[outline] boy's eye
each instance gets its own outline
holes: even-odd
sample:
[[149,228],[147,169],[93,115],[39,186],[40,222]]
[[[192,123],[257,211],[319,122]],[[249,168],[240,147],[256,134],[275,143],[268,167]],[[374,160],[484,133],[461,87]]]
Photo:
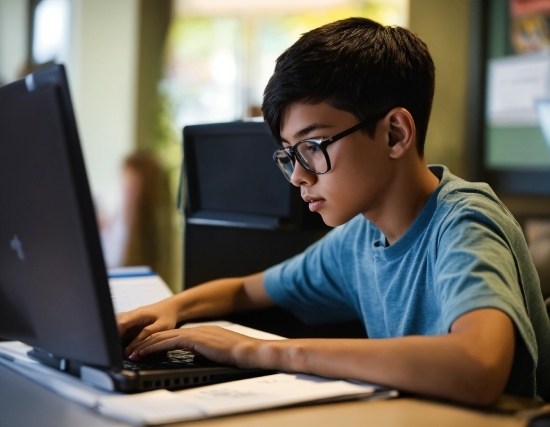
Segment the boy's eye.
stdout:
[[318,144],[314,142],[305,141],[303,144],[304,147],[308,152],[313,153],[314,153],[321,150],[319,144]]

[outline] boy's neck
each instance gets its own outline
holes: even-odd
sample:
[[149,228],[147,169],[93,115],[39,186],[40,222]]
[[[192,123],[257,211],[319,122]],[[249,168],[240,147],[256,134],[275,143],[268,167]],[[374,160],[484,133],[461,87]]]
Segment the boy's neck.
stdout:
[[412,225],[439,184],[439,179],[431,172],[423,160],[419,163],[415,162],[408,168],[398,168],[395,178],[392,182],[392,185],[387,189],[385,197],[377,211],[365,213],[365,217],[375,224],[385,236],[389,245],[393,244],[403,236]]

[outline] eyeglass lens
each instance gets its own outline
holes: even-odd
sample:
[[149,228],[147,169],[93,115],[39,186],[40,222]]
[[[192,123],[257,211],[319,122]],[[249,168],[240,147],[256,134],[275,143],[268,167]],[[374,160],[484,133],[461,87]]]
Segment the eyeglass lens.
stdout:
[[274,153],[274,159],[286,178],[290,181],[294,168],[293,160],[289,157],[287,153],[282,150],[279,150]]
[[295,150],[298,152],[305,167],[309,168],[310,171],[317,173],[325,173],[328,168],[327,161],[324,153],[320,146],[320,143],[314,140],[305,140],[295,146]]
[[[295,145],[293,148],[296,158],[303,167],[313,173],[325,173],[328,169],[327,160],[318,142],[313,140],[305,140]],[[294,160],[285,150],[279,150],[275,153],[274,157],[279,167],[287,179],[290,181],[294,168]]]

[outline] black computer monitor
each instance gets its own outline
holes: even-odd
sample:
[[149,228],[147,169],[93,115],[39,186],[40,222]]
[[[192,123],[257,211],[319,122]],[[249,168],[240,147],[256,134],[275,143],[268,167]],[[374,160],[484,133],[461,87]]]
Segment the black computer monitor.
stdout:
[[305,203],[301,200],[299,189],[293,186],[285,179],[272,158],[274,152],[278,147],[274,142],[265,123],[252,121],[237,121],[226,123],[220,123],[186,126],[183,131],[184,155],[184,178],[187,204],[185,209],[188,222],[198,224],[239,226],[249,228],[302,227],[320,223],[320,217],[309,212]]

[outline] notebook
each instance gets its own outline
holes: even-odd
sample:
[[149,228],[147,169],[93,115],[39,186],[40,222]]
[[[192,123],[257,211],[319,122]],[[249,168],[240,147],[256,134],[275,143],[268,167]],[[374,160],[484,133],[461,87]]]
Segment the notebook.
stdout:
[[34,348],[28,355],[41,362],[72,374],[100,388],[127,392],[190,387],[264,375],[271,372],[260,370],[245,370],[217,364],[181,351],[155,357],[155,368],[140,366],[131,368],[123,358],[122,346],[118,334],[103,255],[65,70],[62,65],[55,65],[0,88],[0,198],[2,205],[0,212],[0,337],[20,341]]

